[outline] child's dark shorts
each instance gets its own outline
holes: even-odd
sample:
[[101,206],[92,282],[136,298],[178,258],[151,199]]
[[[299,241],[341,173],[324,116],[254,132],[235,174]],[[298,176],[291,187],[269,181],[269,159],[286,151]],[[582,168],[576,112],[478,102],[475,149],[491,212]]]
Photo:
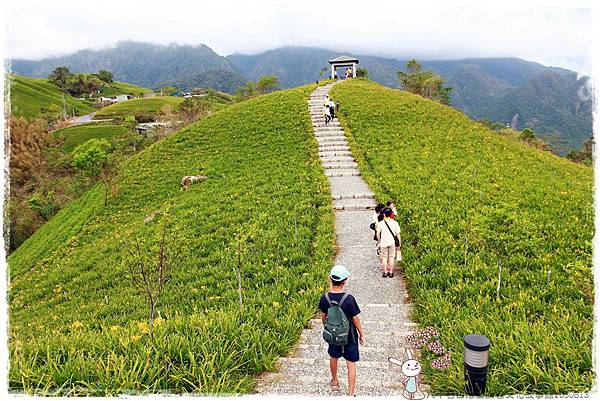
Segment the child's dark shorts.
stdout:
[[358,343],[353,343],[343,346],[345,347],[329,344],[328,353],[331,357],[336,358],[336,359],[342,357],[348,361],[355,362],[359,361],[359,348]]

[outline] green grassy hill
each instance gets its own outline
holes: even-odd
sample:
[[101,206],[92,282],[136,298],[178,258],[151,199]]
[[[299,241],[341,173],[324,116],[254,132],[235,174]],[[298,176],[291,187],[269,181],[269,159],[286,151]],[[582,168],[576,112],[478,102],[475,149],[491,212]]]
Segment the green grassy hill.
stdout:
[[[158,142],[126,162],[107,207],[103,207],[104,190],[100,184],[62,210],[9,257],[10,388],[45,393],[60,390],[61,394],[117,394],[127,390],[190,392],[249,392],[252,388],[255,374],[273,368],[277,356],[286,353],[297,340],[303,325],[314,315],[315,302],[326,283],[324,278],[333,254],[333,219],[328,185],[320,163],[306,105],[308,94],[314,86],[275,93],[233,105]],[[143,236],[151,243],[165,226],[173,260],[171,277],[157,306],[162,319],[156,320],[153,337],[148,332],[148,307],[143,297],[131,286],[123,259],[123,240],[132,241]],[[182,175],[205,173],[209,178],[185,191],[179,190]],[[243,307],[239,306],[236,268],[238,248],[240,252]],[[145,224],[144,218],[159,210],[155,218]]]
[[128,83],[114,81],[101,89],[101,93],[97,94],[97,97],[113,97],[120,94],[129,94],[135,96],[140,96],[141,94],[154,92],[150,89],[146,88],[135,85]]
[[[46,79],[25,77],[16,75],[9,75],[10,91],[11,113],[16,116],[22,116],[28,119],[32,119],[38,117],[42,108],[47,108],[51,105],[57,105],[62,111],[63,105],[63,94],[58,87],[51,83]],[[92,103],[84,100],[79,100],[68,94],[64,94],[64,103],[67,115],[82,115],[94,111]]]
[[77,146],[93,138],[110,140],[112,139],[126,134],[128,130],[124,127],[119,125],[105,124],[83,124],[57,130],[51,133],[53,136],[57,138],[64,135],[64,142],[62,146],[63,150],[70,152]]
[[[426,379],[434,394],[463,394],[463,336],[472,333],[485,334],[491,341],[488,396],[530,393],[561,393],[587,391],[592,386],[593,284],[592,270],[593,204],[592,170],[502,137],[474,122],[458,111],[408,93],[386,88],[368,81],[353,80],[333,88],[332,97],[341,102],[341,120],[362,173],[380,201],[395,198],[401,225],[406,278],[415,309],[414,319],[424,326],[433,325],[439,330],[444,345],[450,350],[453,365],[447,370],[426,370]],[[499,263],[502,267],[500,290],[497,295]]]
[[154,97],[134,99],[123,102],[115,103],[100,110],[95,116],[96,119],[109,118],[123,118],[130,115],[134,116],[140,114],[155,115],[162,110],[164,106],[169,106],[174,110],[184,99],[180,97],[163,96],[165,97]]

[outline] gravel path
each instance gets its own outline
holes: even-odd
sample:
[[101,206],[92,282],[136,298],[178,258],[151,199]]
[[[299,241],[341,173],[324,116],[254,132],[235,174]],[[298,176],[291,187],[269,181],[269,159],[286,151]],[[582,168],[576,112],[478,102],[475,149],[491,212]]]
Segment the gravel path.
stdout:
[[[404,284],[399,274],[392,278],[382,278],[378,266],[373,233],[369,228],[375,204],[372,192],[361,176],[350,150],[343,130],[336,119],[324,127],[323,102],[332,84],[318,88],[312,93],[308,102],[316,138],[319,143],[319,152],[332,192],[332,199],[336,220],[336,232],[338,252],[335,263],[345,265],[351,273],[347,288],[356,298],[361,309],[360,317],[365,331],[365,345],[360,348],[361,358],[357,365],[357,379],[356,394],[362,396],[402,395],[402,375],[399,367],[388,363],[388,357],[405,358],[405,352],[402,346],[405,336],[417,328],[410,320],[410,309]],[[328,384],[330,379],[327,350],[327,345],[322,338],[322,323],[316,317],[303,332],[299,343],[288,357],[280,358],[277,372],[264,374],[259,381],[256,391],[262,394],[303,395],[347,395],[347,374],[345,363],[341,361],[338,374],[342,391],[336,392],[331,391]]]

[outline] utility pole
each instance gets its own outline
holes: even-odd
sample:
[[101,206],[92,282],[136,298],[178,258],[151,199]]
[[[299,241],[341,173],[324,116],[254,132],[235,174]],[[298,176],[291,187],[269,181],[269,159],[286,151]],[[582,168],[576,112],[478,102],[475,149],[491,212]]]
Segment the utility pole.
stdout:
[[66,105],[65,96],[64,98],[64,93],[62,93],[63,107],[63,120],[66,120],[67,118]]

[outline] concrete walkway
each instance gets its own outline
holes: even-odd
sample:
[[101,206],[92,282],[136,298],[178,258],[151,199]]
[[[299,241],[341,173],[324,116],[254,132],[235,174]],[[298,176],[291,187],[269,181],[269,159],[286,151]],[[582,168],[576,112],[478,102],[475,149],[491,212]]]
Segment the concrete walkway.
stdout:
[[[335,263],[345,265],[351,273],[347,288],[356,298],[362,311],[360,315],[365,333],[365,345],[360,348],[360,360],[357,365],[356,395],[362,396],[377,395],[402,395],[401,382],[403,378],[400,367],[388,363],[388,356],[405,360],[404,338],[417,327],[409,320],[410,306],[407,302],[406,289],[399,274],[392,278],[382,278],[378,266],[373,232],[369,229],[375,204],[374,196],[362,178],[337,118],[325,127],[324,120],[324,98],[333,84],[317,88],[312,94],[308,102],[316,138],[319,144],[319,154],[330,183],[336,220],[336,232],[338,251]],[[345,362],[340,360],[338,375],[342,391],[332,392],[329,387],[330,374],[326,343],[322,337],[322,323],[316,317],[303,332],[299,343],[288,357],[280,358],[277,372],[264,374],[256,388],[260,394],[307,395],[347,395],[347,372]],[[314,300],[317,308],[318,299]]]

